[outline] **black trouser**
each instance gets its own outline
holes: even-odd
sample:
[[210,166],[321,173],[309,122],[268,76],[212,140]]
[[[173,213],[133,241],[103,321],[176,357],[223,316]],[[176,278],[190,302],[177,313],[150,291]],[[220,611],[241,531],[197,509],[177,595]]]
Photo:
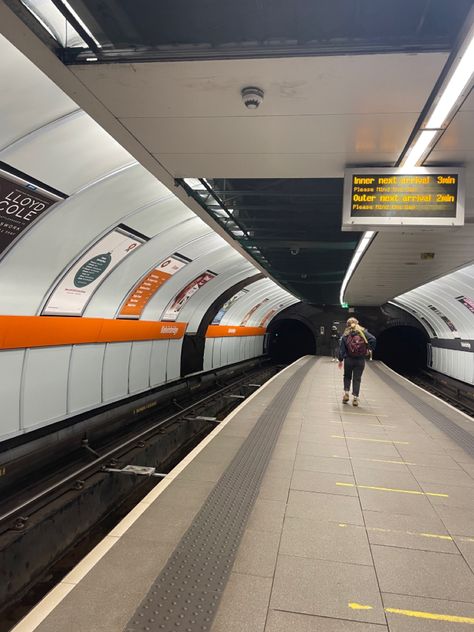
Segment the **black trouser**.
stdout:
[[361,380],[362,375],[365,365],[365,361],[364,357],[346,357],[344,361],[344,374],[343,378],[344,384],[344,391],[349,392],[352,380],[352,393],[355,397],[359,396]]
[[331,354],[333,358],[337,359],[338,355],[339,347],[339,340],[336,338],[331,338]]

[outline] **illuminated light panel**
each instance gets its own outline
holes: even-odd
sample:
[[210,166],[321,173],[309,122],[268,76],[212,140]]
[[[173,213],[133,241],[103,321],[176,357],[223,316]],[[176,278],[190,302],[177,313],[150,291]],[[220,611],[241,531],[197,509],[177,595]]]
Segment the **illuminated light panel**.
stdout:
[[428,148],[433,142],[438,133],[438,130],[423,130],[418,137],[418,138],[407,154],[402,165],[404,167],[415,167]]
[[356,249],[349,266],[346,272],[343,282],[341,286],[340,295],[340,303],[342,307],[344,303],[344,294],[348,283],[358,263],[368,247],[371,241],[375,235],[375,231],[366,231],[363,235]]

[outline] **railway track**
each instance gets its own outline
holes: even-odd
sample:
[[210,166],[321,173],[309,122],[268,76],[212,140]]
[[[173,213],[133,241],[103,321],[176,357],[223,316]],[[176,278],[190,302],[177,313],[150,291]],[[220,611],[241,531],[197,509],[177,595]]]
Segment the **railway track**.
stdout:
[[466,414],[474,418],[474,389],[472,386],[442,375],[428,369],[424,369],[416,374],[411,374],[405,375],[408,379],[425,390],[435,395]]
[[120,434],[97,441],[87,439],[69,453],[55,459],[56,466],[44,469],[27,484],[19,475],[17,485],[11,485],[0,503],[0,580],[0,632],[6,631],[25,614],[25,602],[29,609],[58,581],[100,540],[164,475],[192,449],[233,409],[279,370],[274,366],[267,364],[232,377],[229,381],[217,380],[214,389],[203,397],[195,393],[190,403],[189,395],[180,401],[172,399],[168,404],[132,426],[125,426]]

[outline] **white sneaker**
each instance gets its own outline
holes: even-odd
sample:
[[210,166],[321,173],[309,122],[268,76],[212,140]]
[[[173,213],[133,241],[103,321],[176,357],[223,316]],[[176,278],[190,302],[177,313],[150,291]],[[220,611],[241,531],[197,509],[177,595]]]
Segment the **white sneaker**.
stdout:
[[357,407],[359,404],[359,399],[358,397],[354,397],[352,403],[352,405]]
[[347,403],[349,400],[349,393],[347,392],[345,392],[343,396],[342,402],[345,403]]

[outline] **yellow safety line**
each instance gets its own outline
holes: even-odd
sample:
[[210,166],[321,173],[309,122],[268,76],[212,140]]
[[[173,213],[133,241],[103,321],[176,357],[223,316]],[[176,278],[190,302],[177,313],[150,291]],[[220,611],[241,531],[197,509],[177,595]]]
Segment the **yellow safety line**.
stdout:
[[[351,525],[347,523],[338,523],[338,526],[343,528],[352,527],[362,529],[369,531],[384,533],[396,533],[406,535],[410,535],[429,538],[446,540],[450,541],[454,541],[454,538],[448,535],[444,535],[428,533],[417,532],[383,528],[369,527],[365,527],[358,525]],[[457,539],[464,541],[474,542],[474,538],[466,538],[460,537]]]
[[331,435],[331,438],[348,439],[364,441],[375,442],[390,443],[394,444],[409,445],[409,442],[401,441],[383,440],[379,439],[367,438],[353,437],[349,436]]
[[464,623],[474,625],[474,618],[470,617],[452,615],[419,611],[415,611],[393,608],[385,608],[385,612],[402,615],[404,616],[431,620],[442,621],[457,623]]
[[415,490],[407,490],[374,486],[358,485],[350,483],[336,482],[336,486],[352,487],[356,487],[359,489],[364,489],[380,491],[392,492],[409,494],[418,495],[440,497],[448,498],[449,494],[424,492]]
[[[455,623],[464,623],[474,625],[474,618],[470,617],[461,616],[427,612],[423,611],[417,611],[394,608],[383,608],[386,613],[396,614],[409,617],[432,620],[439,621],[443,621]],[[354,602],[349,602],[347,606],[353,610],[372,610],[373,606],[361,604]]]
[[416,465],[416,463],[401,461],[392,460],[376,459],[367,458],[359,457],[349,457],[334,455],[332,455],[332,458],[337,458],[353,460],[360,460],[372,462],[393,463],[393,464]]

